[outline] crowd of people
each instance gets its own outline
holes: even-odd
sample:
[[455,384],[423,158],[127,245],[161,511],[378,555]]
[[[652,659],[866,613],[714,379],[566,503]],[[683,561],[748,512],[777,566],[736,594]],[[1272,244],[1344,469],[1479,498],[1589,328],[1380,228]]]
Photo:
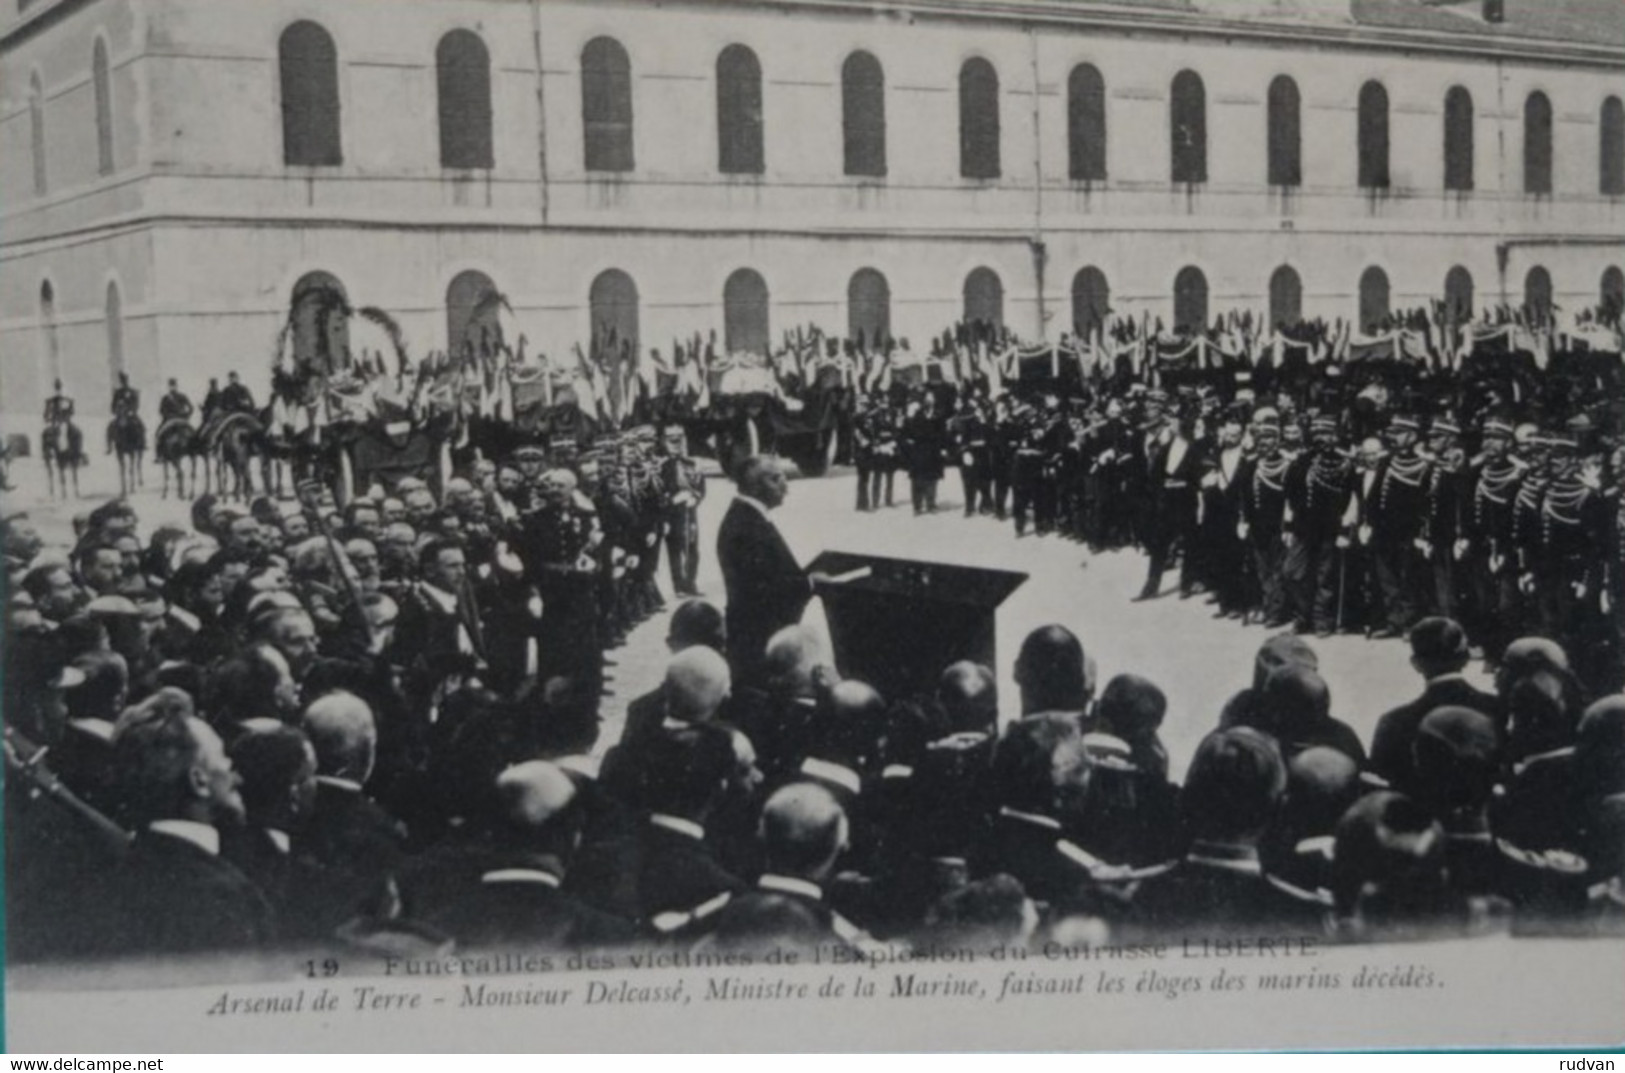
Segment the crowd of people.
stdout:
[[1265,371],[1250,366],[1158,373],[1153,363],[1066,385],[1049,378],[993,384],[982,378],[894,385],[862,397],[854,425],[857,511],[893,507],[897,474],[905,474],[914,512],[934,511],[947,470],[958,468],[964,515],[1012,519],[1018,536],[1052,534],[1102,550],[1137,547],[1148,560],[1141,601],[1164,596],[1164,575],[1176,570],[1179,597],[1207,596],[1217,615],[1324,637],[1340,631],[1401,638],[1423,617],[1438,615],[1461,622],[1474,652],[1492,665],[1514,637],[1536,633],[1563,643],[1590,689],[1617,690],[1625,680],[1625,454],[1618,400],[1625,385],[1618,353],[1549,360],[1545,369],[1507,354],[1447,367],[1383,361],[1342,368],[1331,362]]
[[[24,516],[5,520],[8,593],[5,675],[8,942],[15,961],[339,945],[361,950],[597,949],[644,942],[737,957],[778,949],[957,951],[1049,941],[1100,946],[1163,934],[1286,934],[1357,940],[1522,931],[1619,934],[1625,923],[1625,696],[1591,690],[1557,639],[1510,638],[1491,695],[1462,679],[1473,638],[1448,616],[1406,624],[1421,695],[1381,719],[1369,744],[1339,719],[1309,642],[1286,633],[1265,642],[1246,688],[1212,711],[1177,715],[1213,725],[1179,780],[1158,737],[1168,703],[1152,680],[1098,674],[1076,633],[1060,624],[1034,629],[1015,660],[1021,717],[1001,727],[994,670],[944,656],[940,686],[927,696],[883,697],[868,683],[844,678],[800,614],[828,579],[801,571],[772,518],[789,489],[775,459],[746,459],[716,543],[726,605],[697,594],[697,504],[708,490],[680,435],[643,430],[580,454],[564,443],[469,468],[436,493],[412,478],[339,506],[320,488],[287,503],[197,501],[190,527],[144,528],[127,501],[106,502],[78,520],[72,549],[47,548]],[[624,730],[599,763],[591,762],[616,634],[663,607],[654,572],[664,544],[674,595],[662,684],[627,703]]]

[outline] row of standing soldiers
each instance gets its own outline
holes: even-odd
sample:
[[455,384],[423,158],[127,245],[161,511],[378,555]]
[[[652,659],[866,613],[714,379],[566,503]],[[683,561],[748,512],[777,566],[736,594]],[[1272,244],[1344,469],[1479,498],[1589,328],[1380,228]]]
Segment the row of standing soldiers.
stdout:
[[877,395],[856,418],[854,439],[859,511],[890,504],[892,472],[941,477],[943,464],[960,469],[965,514],[1012,518],[1018,535],[1056,533],[1101,551],[1137,545],[1149,558],[1140,600],[1160,596],[1165,572],[1176,567],[1181,597],[1207,593],[1218,615],[1327,635],[1340,630],[1399,637],[1423,616],[1439,614],[1465,623],[1477,648],[1492,662],[1518,635],[1545,634],[1579,654],[1593,689],[1618,689],[1625,655],[1625,453],[1596,436],[1583,419],[1546,431],[1493,414],[1468,426],[1448,416],[1375,415],[1354,410],[1306,413],[1243,402],[1175,407],[1165,393],[1151,389],[1068,413],[1055,397],[1023,401],[1009,395],[962,394],[943,418],[929,395],[902,403]]
[[699,560],[698,508],[706,493],[706,479],[697,461],[688,454],[683,429],[668,427],[662,443],[652,425],[598,440],[589,451],[579,452],[573,439],[522,448],[494,474],[503,514],[498,531],[523,567],[523,575],[543,601],[540,630],[526,629],[530,588],[516,585],[504,587],[507,607],[488,615],[492,664],[499,678],[521,677],[526,642],[535,634],[542,679],[562,675],[579,684],[601,684],[603,651],[618,647],[632,628],[665,605],[656,580],[662,548],[666,551],[672,589],[678,597],[695,595]]

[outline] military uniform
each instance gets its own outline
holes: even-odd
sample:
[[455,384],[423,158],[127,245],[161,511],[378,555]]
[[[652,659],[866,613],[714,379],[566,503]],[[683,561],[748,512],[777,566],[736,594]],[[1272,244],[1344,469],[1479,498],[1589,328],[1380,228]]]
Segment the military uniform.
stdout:
[[522,517],[514,544],[527,574],[543,599],[543,613],[538,629],[539,670],[543,680],[554,675],[566,675],[580,680],[599,681],[602,672],[597,588],[599,569],[597,546],[601,537],[595,513],[574,502],[559,505],[548,503]]
[[1293,612],[1298,628],[1327,634],[1334,628],[1338,590],[1339,549],[1337,545],[1350,493],[1353,467],[1334,447],[1307,451],[1295,460],[1286,475],[1287,507],[1282,523],[1292,540],[1286,556],[1285,572],[1293,591]]
[[993,509],[992,482],[993,453],[992,448],[992,430],[974,401],[967,401],[960,413],[949,420],[948,427],[961,478],[965,502],[964,513],[967,518],[980,513],[991,513]]
[[[700,553],[698,523],[698,509],[706,494],[706,480],[696,461],[684,454],[668,454],[660,466],[660,486],[663,497],[665,516],[665,540],[672,586],[678,596],[697,596],[697,577]],[[860,470],[860,509],[864,509],[862,503],[864,478]]]
[[1283,544],[1286,489],[1289,461],[1276,447],[1245,460],[1238,474],[1238,535],[1242,538],[1258,591],[1256,598],[1265,622],[1273,627],[1289,620],[1290,596],[1284,570],[1285,549]]
[[159,408],[159,414],[162,421],[179,420],[188,421],[192,418],[194,411],[193,405],[188,397],[177,389],[172,389],[161,398]]
[[[1498,458],[1488,458],[1469,469],[1465,477],[1465,501],[1461,514],[1461,534],[1467,543],[1464,558],[1471,598],[1463,624],[1472,642],[1482,648],[1489,659],[1496,662],[1512,639],[1518,612],[1517,561],[1513,539],[1513,518],[1520,489],[1527,467],[1522,461],[1508,453]],[[1496,420],[1485,424],[1484,437],[1512,438],[1512,427]]]
[[[1373,559],[1386,629],[1382,631],[1392,636],[1403,635],[1420,616],[1417,606],[1422,559],[1418,547],[1427,511],[1431,463],[1411,449],[1392,453],[1378,466],[1375,496],[1370,508]],[[1415,423],[1405,418],[1396,418],[1389,427],[1415,429]]]

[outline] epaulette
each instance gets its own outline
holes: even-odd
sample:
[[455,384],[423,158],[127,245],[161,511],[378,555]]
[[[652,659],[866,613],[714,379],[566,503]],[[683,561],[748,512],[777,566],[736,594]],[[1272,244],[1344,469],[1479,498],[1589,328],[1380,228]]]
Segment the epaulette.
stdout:
[[1335,836],[1326,835],[1302,839],[1295,844],[1294,849],[1297,854],[1318,856],[1328,861],[1334,859],[1335,843]]
[[801,775],[831,783],[854,795],[861,795],[861,780],[857,772],[843,765],[821,759],[809,757],[803,761],[799,769]]
[[715,914],[727,905],[732,899],[732,892],[725,891],[688,910],[675,910],[659,913],[650,919],[650,926],[662,934],[671,934],[698,923]]
[[1061,830],[1061,825],[1059,821],[1043,815],[1025,812],[1006,806],[999,809],[999,817],[1011,819],[1056,831]]
[[1524,867],[1566,876],[1583,875],[1589,867],[1585,858],[1570,851],[1555,848],[1542,851],[1529,850],[1517,846],[1501,838],[1495,838],[1495,845],[1504,857]]
[[1328,909],[1334,907],[1334,901],[1330,891],[1318,888],[1312,890],[1295,885],[1275,875],[1265,872],[1264,877],[1270,885],[1297,901]]
[[1574,753],[1573,746],[1567,746],[1530,756],[1515,764],[1512,769],[1515,777],[1523,775],[1526,771],[1533,767],[1548,761],[1571,757]]

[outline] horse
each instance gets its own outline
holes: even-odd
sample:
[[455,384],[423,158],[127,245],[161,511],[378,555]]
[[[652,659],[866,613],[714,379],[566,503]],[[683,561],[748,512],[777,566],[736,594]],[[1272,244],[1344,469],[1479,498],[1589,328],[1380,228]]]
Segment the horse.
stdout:
[[109,439],[118,458],[121,495],[127,496],[137,489],[144,487],[144,460],[147,449],[146,427],[140,416],[132,412],[123,412],[114,417],[109,427]]
[[58,421],[47,425],[42,435],[42,456],[47,473],[49,493],[53,499],[59,497],[68,497],[68,484],[71,476],[73,498],[80,498],[78,471],[87,461],[84,450],[82,431],[71,421]]
[[189,462],[194,490],[197,482],[197,461],[200,454],[201,439],[197,429],[184,419],[173,418],[160,425],[155,437],[155,455],[160,465],[163,477],[162,498],[168,498],[171,468],[174,472],[177,497],[183,500],[187,498],[185,464]]
[[[255,417],[246,413],[236,413],[223,418],[214,439],[213,455],[216,468],[216,493],[222,496],[246,500],[253,495],[254,487],[252,465],[264,436],[263,428]],[[232,479],[232,487],[228,492],[227,483],[228,474]]]

